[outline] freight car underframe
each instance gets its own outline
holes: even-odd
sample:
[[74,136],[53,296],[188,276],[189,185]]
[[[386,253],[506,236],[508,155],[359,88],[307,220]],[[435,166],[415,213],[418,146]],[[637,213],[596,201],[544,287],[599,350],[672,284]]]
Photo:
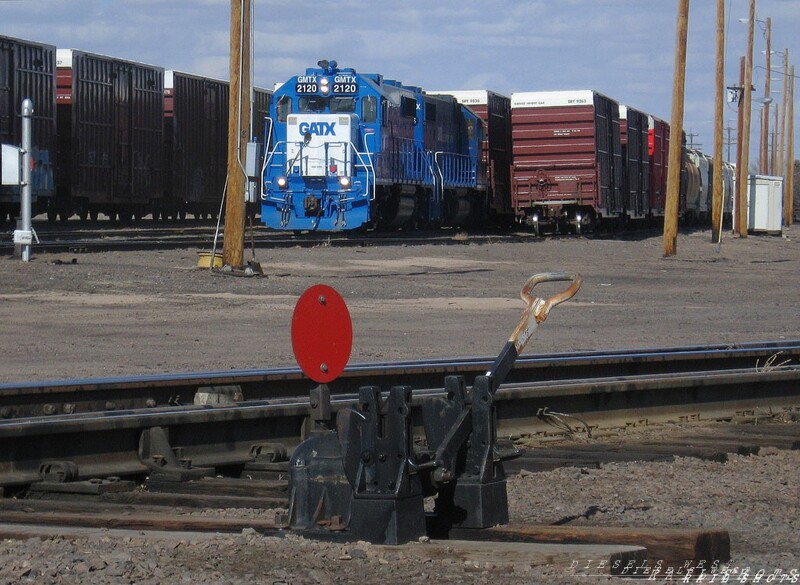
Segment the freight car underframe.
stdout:
[[192,214],[196,220],[215,219],[220,205],[209,203],[192,203],[174,199],[155,198],[141,203],[122,202],[90,203],[90,197],[62,197],[51,198],[47,204],[40,207],[35,213],[46,213],[48,222],[53,223],[60,221],[64,222],[73,217],[77,217],[82,221],[97,221],[101,214],[113,221],[119,221],[125,223],[133,221],[139,221],[149,215],[156,221],[179,220],[185,220],[188,214]]
[[517,213],[517,221],[522,224],[531,227],[536,235],[544,233],[571,233],[578,234],[594,231],[605,218],[590,205],[582,204],[578,199],[564,199],[544,202],[518,200]]
[[[148,215],[152,215],[157,220],[160,216],[159,210],[162,204],[160,200],[154,199],[146,202],[136,203],[127,201],[96,203],[89,203],[91,197],[57,196],[43,212],[47,212],[47,219],[50,223],[54,223],[58,220],[65,221],[76,215],[82,222],[88,220],[95,221],[102,215],[108,217],[111,221],[130,222],[134,220],[138,221]],[[180,218],[183,219],[187,216],[185,211]],[[178,219],[178,213],[173,216]]]

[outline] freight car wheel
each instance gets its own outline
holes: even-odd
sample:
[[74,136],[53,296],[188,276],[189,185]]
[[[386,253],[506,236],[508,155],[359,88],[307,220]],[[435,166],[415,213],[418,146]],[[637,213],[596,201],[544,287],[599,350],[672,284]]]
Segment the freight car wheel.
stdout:
[[56,222],[57,218],[57,211],[53,208],[48,208],[47,211],[47,219],[48,223],[53,224]]

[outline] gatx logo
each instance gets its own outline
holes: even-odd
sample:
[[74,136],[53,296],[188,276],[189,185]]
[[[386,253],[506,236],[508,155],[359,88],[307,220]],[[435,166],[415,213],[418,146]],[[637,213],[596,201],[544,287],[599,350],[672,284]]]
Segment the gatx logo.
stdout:
[[336,136],[335,129],[336,122],[327,123],[329,122],[302,122],[299,126],[299,130],[302,135],[308,133],[312,135],[324,136],[331,135]]

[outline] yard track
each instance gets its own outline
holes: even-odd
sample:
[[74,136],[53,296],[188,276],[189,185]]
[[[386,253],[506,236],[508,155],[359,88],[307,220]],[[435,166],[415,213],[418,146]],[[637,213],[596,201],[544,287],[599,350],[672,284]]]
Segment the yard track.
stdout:
[[[255,472],[275,472],[305,434],[308,415],[308,393],[313,386],[297,369],[183,374],[126,378],[67,381],[0,386],[0,484],[11,491],[44,481],[95,481],[93,490],[105,489],[96,480],[110,476],[140,479],[157,472],[178,477],[202,476],[228,467]],[[592,352],[530,356],[520,359],[496,396],[500,436],[543,436],[568,433],[589,433],[606,428],[650,425],[666,421],[679,422],[743,418],[789,410],[800,403],[800,343],[794,341],[736,346],[691,347],[606,353]],[[488,357],[467,359],[352,366],[330,386],[334,411],[356,404],[358,387],[409,385],[414,389],[414,424],[420,430],[419,406],[424,398],[443,394],[444,375],[464,374],[468,385],[492,363]]]

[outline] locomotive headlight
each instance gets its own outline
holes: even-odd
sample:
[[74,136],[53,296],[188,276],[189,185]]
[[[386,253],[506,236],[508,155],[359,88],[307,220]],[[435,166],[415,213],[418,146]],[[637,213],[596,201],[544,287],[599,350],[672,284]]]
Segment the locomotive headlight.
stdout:
[[324,77],[320,79],[320,91],[324,94],[325,94],[329,93],[330,89],[329,83],[330,83],[328,78]]
[[351,181],[349,177],[345,176],[341,176],[340,178],[339,176],[339,183],[342,188],[347,189],[351,186]]
[[532,221],[534,222],[538,222],[539,220],[539,215],[535,213],[532,216]]
[[576,213],[576,220],[579,224],[582,220],[582,216],[579,212],[577,215]]
[[288,181],[286,177],[285,176],[281,176],[276,179],[276,183],[280,189],[286,189],[288,185]]

